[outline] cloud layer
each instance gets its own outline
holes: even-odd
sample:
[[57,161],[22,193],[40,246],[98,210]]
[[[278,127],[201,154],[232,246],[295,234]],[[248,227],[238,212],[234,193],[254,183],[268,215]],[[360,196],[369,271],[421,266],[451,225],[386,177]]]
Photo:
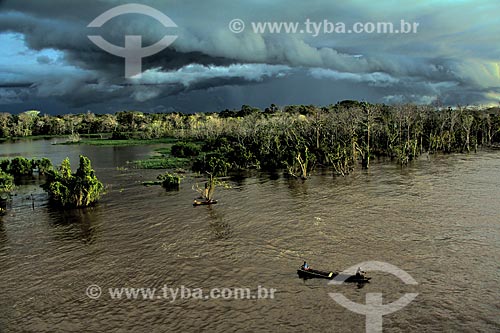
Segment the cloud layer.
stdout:
[[[87,28],[88,23],[106,10],[127,2],[112,0],[79,2],[58,0],[36,1],[0,1],[0,43],[7,46],[0,51],[0,110],[22,110],[27,103],[56,101],[65,112],[90,108],[105,111],[123,106],[156,111],[158,105],[183,111],[211,111],[215,108],[250,104],[264,106],[273,95],[277,104],[297,103],[297,98],[283,91],[284,87],[295,90],[303,82],[301,103],[325,103],[324,91],[332,91],[330,103],[355,95],[374,102],[406,102],[429,103],[437,100],[445,104],[496,104],[500,95],[500,51],[497,37],[500,33],[496,15],[500,9],[498,0],[482,0],[457,2],[429,0],[397,7],[389,0],[371,2],[358,0],[340,4],[325,0],[314,0],[307,2],[277,0],[271,4],[260,1],[148,1],[141,2],[165,13],[177,24],[178,28],[165,28],[153,19],[143,15],[129,14],[114,18],[100,28]],[[303,22],[307,19],[317,22],[343,22],[348,26],[356,22],[392,22],[397,25],[402,20],[421,23],[417,34],[320,34],[316,37],[310,34],[290,34],[254,33],[250,22]],[[142,60],[144,72],[141,78],[124,79],[124,59],[108,54],[91,43],[86,36],[90,34],[100,34],[111,43],[123,45],[125,35],[142,35],[143,45],[152,45],[168,33],[179,37],[168,49]],[[233,18],[241,18],[248,28],[240,34],[233,34],[227,26]],[[189,104],[190,95],[207,102]],[[254,92],[245,95],[244,90]]]

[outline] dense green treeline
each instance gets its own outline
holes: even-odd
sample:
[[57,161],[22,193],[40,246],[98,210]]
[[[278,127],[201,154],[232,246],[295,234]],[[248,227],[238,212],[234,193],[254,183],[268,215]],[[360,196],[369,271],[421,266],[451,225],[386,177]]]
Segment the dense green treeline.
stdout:
[[[325,107],[298,105],[286,106],[280,109],[274,104],[263,110],[246,105],[242,106],[240,110],[226,110],[216,113],[183,114],[179,113],[144,113],[137,111],[121,111],[114,114],[95,114],[91,113],[58,115],[57,116],[43,115],[38,111],[32,110],[15,115],[7,113],[0,113],[0,138],[14,138],[33,136],[114,133],[117,139],[126,138],[130,135],[140,138],[159,138],[167,136],[174,136],[198,129],[220,132],[235,124],[234,118],[240,120],[249,116],[275,117],[277,115],[303,115],[309,118],[319,112],[323,114],[329,114],[341,111],[349,111],[357,113],[369,106],[373,109],[399,113],[410,113],[422,110],[427,113],[435,113],[437,117],[441,116],[441,120],[446,120],[447,110],[452,114],[467,112],[474,114],[476,120],[489,117],[493,127],[498,125],[500,121],[498,108],[482,109],[476,107],[458,108],[444,110],[429,106],[403,105],[390,106],[386,105],[375,105],[353,101],[344,101]],[[207,126],[214,126],[213,130]]]
[[[112,139],[146,139],[172,137],[182,140],[184,144],[175,146],[171,154],[194,159],[193,170],[223,174],[232,169],[286,169],[289,173],[298,177],[305,177],[318,165],[333,168],[335,173],[346,175],[357,165],[368,167],[372,157],[389,157],[404,165],[424,152],[469,152],[479,147],[500,143],[500,116],[497,108],[482,110],[476,107],[437,108],[432,106],[400,105],[391,106],[352,101],[346,101],[325,107],[305,106],[287,106],[281,109],[274,105],[262,110],[245,105],[239,110],[226,110],[219,113],[203,113],[187,115],[175,113],[163,114],[151,114],[129,111],[101,115],[87,114],[56,116],[42,116],[36,111],[28,111],[19,115],[0,114],[0,136],[7,137],[15,136],[111,133]],[[202,147],[191,144],[203,142]]]

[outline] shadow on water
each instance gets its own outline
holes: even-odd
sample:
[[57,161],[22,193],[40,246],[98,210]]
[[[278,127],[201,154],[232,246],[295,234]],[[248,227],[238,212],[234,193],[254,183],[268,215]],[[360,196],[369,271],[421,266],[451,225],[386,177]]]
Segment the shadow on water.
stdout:
[[10,196],[8,195],[3,196],[5,197],[0,196],[0,216],[1,216],[7,213],[7,209],[11,208],[12,200]]
[[161,190],[158,192],[158,196],[160,197],[164,197],[169,198],[166,200],[175,200],[175,198],[178,194],[180,190],[180,186],[165,187],[161,186],[159,187],[154,187],[150,190],[156,190],[156,188],[159,188]]
[[7,243],[7,233],[4,226],[4,221],[3,223],[2,219],[0,215],[0,249],[1,247],[1,246]]
[[224,219],[224,215],[218,212],[217,213],[217,208],[210,206],[206,206],[209,213],[210,221],[210,229],[213,235],[216,240],[223,240],[231,238],[232,230],[231,225]]
[[249,172],[241,171],[240,172],[234,173],[229,176],[229,181],[233,184],[234,184],[232,187],[237,190],[242,190],[245,185],[250,174]]
[[286,177],[286,181],[291,194],[293,197],[297,197],[301,198],[308,195],[308,188],[307,183],[306,181],[302,179],[298,179],[294,177]]
[[271,170],[273,171],[264,172],[260,172],[255,176],[259,179],[259,183],[263,184],[266,183],[271,182],[271,183],[276,181],[280,179],[281,177],[280,172],[279,172],[276,170]]
[[98,212],[100,208],[97,206],[95,207],[91,207],[78,209],[62,210],[53,208],[49,208],[50,224],[58,231],[56,234],[58,238],[69,240],[78,240],[89,245],[95,241],[96,231],[96,225],[98,225],[99,220],[99,216]]
[[[356,289],[361,289],[365,287],[366,285],[370,283],[370,281],[369,280],[365,281],[350,281],[348,280],[343,283],[345,285],[355,285],[356,287]],[[302,283],[307,284],[307,281],[311,280],[314,281],[328,281],[332,279],[326,279],[313,277],[303,276],[297,276],[304,282]]]

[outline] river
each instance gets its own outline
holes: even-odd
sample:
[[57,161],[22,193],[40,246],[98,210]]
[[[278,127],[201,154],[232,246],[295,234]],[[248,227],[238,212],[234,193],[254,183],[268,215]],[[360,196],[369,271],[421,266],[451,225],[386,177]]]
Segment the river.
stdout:
[[[342,307],[328,295],[333,292],[342,294],[354,302],[363,303],[368,293],[382,293],[385,305],[408,293],[419,293],[408,306],[382,317],[384,332],[498,332],[500,328],[500,153],[493,151],[464,155],[423,156],[404,169],[393,163],[374,160],[369,171],[358,171],[347,177],[333,177],[329,172],[319,171],[306,181],[289,179],[280,174],[259,173],[228,179],[231,189],[217,189],[218,205],[198,207],[190,205],[195,195],[192,185],[203,180],[187,176],[178,191],[168,192],[160,187],[143,187],[141,181],[154,179],[159,171],[129,169],[126,161],[146,157],[155,146],[103,147],[80,145],[52,145],[53,141],[39,140],[0,144],[0,156],[50,157],[56,164],[69,155],[75,168],[78,155],[83,153],[92,159],[97,175],[107,186],[107,192],[96,207],[62,212],[48,207],[45,193],[33,182],[19,187],[10,211],[0,221],[0,332],[267,332],[365,332],[365,316]],[[304,259],[314,268],[341,271],[360,262],[377,261],[394,265],[410,274],[419,284],[407,285],[394,275],[378,271],[369,272],[371,282],[363,286],[348,284],[334,286],[321,279],[300,280],[295,272]],[[204,294],[225,288],[275,289],[273,296],[242,299],[215,297],[201,299],[159,294],[165,287],[175,289],[200,288]],[[155,299],[112,299],[108,288],[156,288]],[[102,295],[96,300],[86,294],[90,285],[101,287]]]

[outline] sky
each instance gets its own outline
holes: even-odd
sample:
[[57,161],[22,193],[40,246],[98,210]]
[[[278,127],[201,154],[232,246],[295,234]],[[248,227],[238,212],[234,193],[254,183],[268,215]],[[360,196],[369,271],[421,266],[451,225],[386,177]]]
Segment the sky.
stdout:
[[[291,0],[156,0],[131,2],[114,0],[0,0],[0,112],[17,113],[33,109],[49,114],[79,113],[83,112],[106,113],[124,110],[139,110],[145,112],[209,112],[239,108],[244,104],[264,108],[273,103],[279,106],[298,104],[327,105],[349,99],[379,103],[409,103],[443,105],[498,105],[500,98],[500,0],[414,0],[342,1],[320,0],[299,1]],[[159,52],[138,60],[142,65],[142,73],[126,78],[124,58],[107,52],[92,42],[88,35],[98,35],[113,45],[124,47],[126,35],[141,36],[142,47],[153,45],[166,36],[176,36],[174,42]],[[92,21],[108,10],[131,3],[146,5],[168,17],[176,26],[165,26],[158,19],[141,13],[126,13],[110,19],[100,26],[88,27]],[[398,31],[402,20],[419,25],[414,33],[341,33],[352,29],[355,23],[372,24],[391,22]],[[255,31],[254,25],[272,23],[299,23],[296,32]],[[244,31],[233,32],[242,25],[230,25],[236,18],[245,24]],[[333,33],[324,27],[331,28],[330,22],[337,28]]]

